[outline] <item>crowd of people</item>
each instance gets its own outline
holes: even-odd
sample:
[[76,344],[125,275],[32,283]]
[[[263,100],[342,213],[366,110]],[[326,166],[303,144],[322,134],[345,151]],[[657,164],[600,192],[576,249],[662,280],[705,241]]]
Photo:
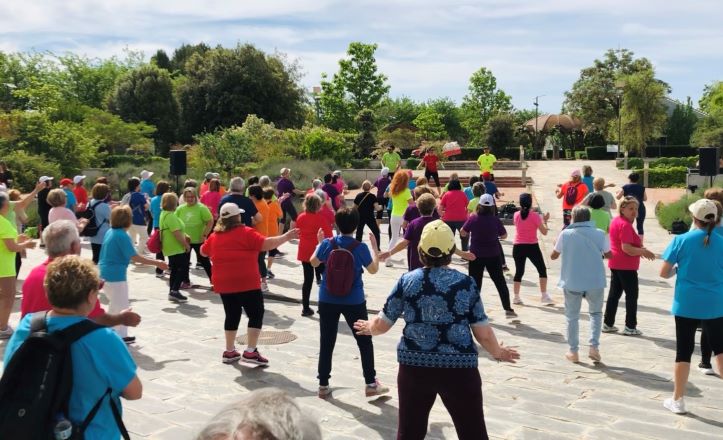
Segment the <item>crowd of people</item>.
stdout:
[[[382,157],[383,168],[375,182],[364,181],[353,202],[346,202],[348,189],[340,171],[331,172],[298,189],[289,168],[281,168],[278,177],[232,177],[226,190],[217,173],[206,173],[201,183],[189,178],[175,193],[167,181],[153,181],[153,172],[146,170],[127,180],[126,195],[113,202],[107,179],[99,177],[88,193],[85,175],[60,179],[60,188],[53,189],[54,177],[42,175],[33,191],[25,196],[7,187],[0,193],[0,338],[10,340],[5,350],[5,366],[30,334],[32,317],[45,312],[48,330],[62,330],[87,318],[112,329],[92,333],[73,345],[73,353],[88,349],[95,355],[81,358],[86,384],[76,385],[68,418],[80,424],[106,389],[111,388],[110,404],[141,397],[142,387],[133,361],[124,345],[136,342],[127,329],[138,325],[142,318],[130,309],[127,271],[130,263],[154,266],[157,278],[168,279],[168,300],[177,304],[189,301],[183,291],[201,287],[191,282],[192,258],[210,281],[208,288],[220,296],[225,314],[222,362],[270,363],[257,346],[264,320],[264,294],[275,276],[270,269],[277,258],[295,259],[301,264],[301,316],[319,315],[318,396],[326,400],[332,396],[330,380],[339,319],[342,315],[357,341],[366,397],[389,393],[376,375],[373,337],[387,332],[400,317],[406,322],[398,350],[399,438],[424,438],[430,407],[438,394],[450,413],[460,438],[487,438],[475,340],[496,360],[515,362],[521,354],[497,342],[480,297],[485,270],[496,288],[507,319],[519,318],[512,306],[526,303],[520,289],[527,259],[536,267],[541,305],[555,304],[548,290],[547,266],[537,237],[550,233],[549,214],[538,211],[532,193],[521,193],[512,221],[515,230],[511,254],[515,265],[512,297],[504,274],[508,269],[501,242],[509,235],[496,206],[503,195],[493,181],[494,157],[488,149],[479,157],[480,175],[466,179],[453,172],[444,186],[439,185],[440,158],[431,150],[423,154],[424,177],[414,178],[411,170],[401,169],[401,159],[392,146]],[[639,262],[657,258],[643,244],[645,189],[634,172],[615,197],[605,189],[611,187],[588,166],[574,171],[555,191],[562,203],[563,225],[550,258],[562,260],[558,285],[564,296],[569,362],[579,362],[579,321],[582,298],[588,301],[590,320],[589,359],[601,363],[600,332],[619,332],[627,336],[640,336],[637,315]],[[674,239],[662,256],[661,277],[677,276],[673,309],[676,328],[675,390],[664,406],[674,413],[685,413],[684,394],[698,325],[703,327],[701,372],[716,374],[710,360],[714,354],[719,373],[723,367],[723,229],[721,225],[723,190],[712,188],[690,208],[694,229]],[[22,286],[21,321],[15,330],[8,324],[15,296],[15,283],[24,253],[37,244],[22,233],[30,201],[38,200],[40,243],[49,258],[30,271]],[[378,316],[369,318],[363,277],[376,275],[382,265],[406,267]],[[110,405],[102,405],[88,425],[87,438],[117,438],[121,434]],[[240,352],[234,345],[243,312],[247,315],[247,347]],[[622,331],[615,326],[617,307],[625,293],[625,321]],[[83,238],[89,240],[92,260],[79,258]],[[298,244],[295,258],[279,249],[292,239]],[[318,284],[318,311],[311,308],[312,288]],[[387,224],[388,246],[382,251],[382,225]],[[604,313],[607,263],[611,280]],[[97,299],[101,291],[109,301],[107,312]],[[392,257],[405,250],[407,259],[402,263]]]

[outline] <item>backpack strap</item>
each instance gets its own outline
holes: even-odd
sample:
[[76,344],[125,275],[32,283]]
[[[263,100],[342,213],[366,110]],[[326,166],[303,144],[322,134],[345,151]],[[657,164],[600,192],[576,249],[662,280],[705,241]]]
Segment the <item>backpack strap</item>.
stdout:
[[49,310],[44,313],[33,313],[31,318],[30,329],[30,334],[32,334],[43,331],[47,331],[47,323],[46,321]]
[[359,241],[355,240],[353,240],[353,242],[347,247],[345,248],[349,251],[352,252],[361,244]]
[[112,397],[112,388],[107,388],[106,392],[99,398],[79,427],[80,434],[83,434],[96,415],[106,397],[109,397],[109,401],[116,424],[124,440],[130,440],[130,437],[124,424],[119,410]]
[[88,319],[85,319],[64,329],[57,332],[57,333],[61,334],[65,342],[69,345],[91,332],[104,327]]

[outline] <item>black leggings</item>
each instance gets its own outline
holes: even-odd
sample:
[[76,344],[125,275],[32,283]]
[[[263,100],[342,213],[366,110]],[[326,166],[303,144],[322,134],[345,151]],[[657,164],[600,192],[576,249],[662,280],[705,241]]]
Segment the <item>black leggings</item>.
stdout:
[[525,271],[526,260],[529,259],[538,271],[539,278],[547,278],[545,262],[538,243],[532,244],[514,244],[512,253],[515,264],[515,269],[514,282],[521,282]]
[[438,172],[436,171],[432,172],[425,169],[425,174],[424,172],[425,177],[428,181],[428,183],[431,183],[432,179],[435,181],[435,185],[438,189],[440,187],[439,176]]
[[701,333],[700,339],[701,353],[701,362],[705,364],[710,364],[711,362],[712,349],[709,340],[706,329],[703,329]]
[[172,292],[180,289],[181,285],[188,277],[189,272],[188,259],[188,254],[184,253],[176,254],[168,257],[169,262],[170,274],[169,290]]
[[92,259],[92,260],[96,265],[98,264],[102,246],[102,244],[91,243]]
[[699,324],[702,324],[703,329],[708,338],[708,342],[714,354],[717,355],[723,353],[723,317],[705,320],[675,316],[676,332],[676,358],[675,362],[681,362],[690,363],[694,349],[695,341],[695,335]]
[[499,256],[493,257],[478,257],[474,260],[469,262],[469,274],[475,281],[481,292],[483,275],[486,267],[490,277],[496,286],[504,310],[512,310],[510,300],[510,295],[503,272]]
[[264,252],[260,252],[258,255],[258,263],[259,271],[261,278],[266,278],[268,275],[268,271],[266,263],[266,256],[267,254],[265,250]]
[[[202,243],[192,243],[190,244],[192,251],[195,251],[197,263],[202,266],[210,281],[211,277],[212,270],[211,263],[209,258],[202,255],[200,251],[200,247],[202,246]],[[187,264],[190,265],[191,252],[186,254]],[[184,281],[190,283],[189,273],[187,270]]]
[[[356,241],[362,242],[363,237],[364,227],[367,226],[373,234],[377,242],[377,246],[381,245],[380,244],[380,230],[378,225],[373,217],[366,218],[360,218],[360,220],[356,230]],[[371,251],[377,251],[375,249]]]
[[16,252],[15,263],[16,279],[19,275],[20,269],[22,265],[22,257],[20,252],[18,252],[17,254]]
[[[464,225],[465,221],[444,221],[452,230],[454,235],[457,231],[461,231],[463,225]],[[461,243],[463,251],[467,251],[469,242],[469,235],[463,237],[460,232]]]
[[314,281],[315,275],[315,271],[313,266],[308,262],[302,262],[303,272],[304,280],[303,278],[302,293],[302,305],[304,309],[309,308],[311,289]]
[[249,320],[248,328],[261,329],[262,327],[264,312],[264,304],[262,292],[258,290],[244,292],[220,294],[225,313],[224,330],[231,331],[235,331],[238,329],[242,313],[244,309]]
[[624,291],[626,296],[625,305],[626,309],[625,326],[631,329],[635,329],[637,325],[637,307],[639,290],[638,277],[638,272],[634,270],[623,270],[611,269],[611,280],[605,312],[604,319],[604,323],[611,328],[614,324],[619,301]]
[[383,208],[376,212],[376,218],[380,220],[382,219],[384,215],[384,211],[387,210],[388,205],[389,201],[389,198],[377,198],[377,203]]

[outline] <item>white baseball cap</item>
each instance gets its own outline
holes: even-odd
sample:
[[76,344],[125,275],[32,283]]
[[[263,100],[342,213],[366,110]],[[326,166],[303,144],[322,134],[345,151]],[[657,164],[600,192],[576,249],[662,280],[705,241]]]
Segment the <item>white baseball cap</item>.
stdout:
[[230,203],[230,202],[223,205],[220,210],[220,218],[227,218],[244,213],[245,211],[237,206],[235,203]]
[[73,183],[77,185],[79,183],[87,177],[84,175],[75,175],[73,179]]
[[495,206],[495,201],[493,196],[489,194],[483,194],[480,198],[479,204],[483,206]]
[[689,206],[689,210],[693,217],[697,219],[702,221],[709,220],[716,221],[718,211],[715,203],[711,200],[703,198],[695,202]]
[[150,171],[147,170],[143,170],[140,175],[143,180],[150,178],[154,173]]
[[48,181],[53,180],[54,178],[50,176],[41,176],[38,180],[39,183],[44,183]]

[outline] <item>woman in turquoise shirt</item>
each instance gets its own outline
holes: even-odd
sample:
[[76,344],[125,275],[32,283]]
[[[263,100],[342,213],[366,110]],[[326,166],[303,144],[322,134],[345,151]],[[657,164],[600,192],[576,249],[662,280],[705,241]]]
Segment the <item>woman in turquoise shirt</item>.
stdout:
[[92,259],[95,264],[98,264],[100,257],[102,245],[106,234],[110,228],[111,209],[106,199],[110,191],[108,185],[102,183],[98,183],[93,186],[91,193],[92,198],[88,205],[88,209],[92,209],[97,229],[96,235],[90,237],[91,248],[92,252]]
[[[152,226],[154,230],[159,228],[159,224],[161,212],[161,202],[163,194],[164,194],[170,191],[170,186],[167,181],[160,180],[155,188],[155,196],[150,201],[150,205],[149,209],[152,217]],[[155,271],[156,277],[163,278],[164,274],[163,270],[157,268]],[[163,252],[160,252],[156,254],[156,259],[163,261],[166,261]]]
[[674,238],[663,254],[663,263],[660,274],[664,278],[669,278],[677,274],[672,309],[676,325],[676,357],[674,373],[674,388],[673,397],[665,399],[664,407],[677,414],[686,414],[685,404],[683,398],[689,374],[697,327],[701,323],[706,333],[718,366],[719,372],[723,372],[723,229],[717,226],[718,220],[718,202],[702,198],[688,207],[697,228]]

